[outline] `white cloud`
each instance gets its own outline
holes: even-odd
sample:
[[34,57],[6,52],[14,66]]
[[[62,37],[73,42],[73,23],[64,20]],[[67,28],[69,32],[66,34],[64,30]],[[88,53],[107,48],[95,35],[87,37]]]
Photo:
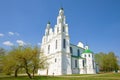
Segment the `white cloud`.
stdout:
[[12,36],[14,35],[19,36],[19,33],[17,32],[8,32],[9,35]]
[[2,43],[5,45],[8,46],[13,46],[14,44],[9,41],[6,41]]
[[25,42],[21,40],[17,40],[16,42],[20,45],[18,46],[24,46],[26,43]]
[[3,37],[5,35],[1,33],[0,32],[0,37]]
[[12,32],[8,32],[9,35],[14,35],[14,33]]

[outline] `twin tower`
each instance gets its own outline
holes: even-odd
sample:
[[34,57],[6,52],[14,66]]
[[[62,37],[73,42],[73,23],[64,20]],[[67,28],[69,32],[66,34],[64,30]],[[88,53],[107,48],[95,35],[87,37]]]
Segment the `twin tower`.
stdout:
[[80,42],[79,43],[78,45],[74,45],[70,43],[70,39],[68,29],[68,24],[66,24],[66,19],[64,15],[64,11],[62,7],[59,11],[59,13],[57,19],[57,23],[54,28],[54,31],[51,27],[50,23],[49,21],[45,30],[45,34],[42,39],[41,49],[45,55],[49,58],[48,61],[49,64],[47,69],[40,69],[38,70],[38,74],[43,75],[55,75],[72,74],[95,74],[97,70],[94,58],[93,52],[90,50],[89,50],[88,46],[85,46],[84,48],[84,44]]

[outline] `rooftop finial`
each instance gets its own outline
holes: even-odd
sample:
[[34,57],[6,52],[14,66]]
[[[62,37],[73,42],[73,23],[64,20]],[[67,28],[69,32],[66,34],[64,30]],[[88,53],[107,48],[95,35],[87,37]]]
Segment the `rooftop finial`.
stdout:
[[48,24],[50,24],[50,21],[48,21]]
[[62,7],[61,7],[59,11],[59,15],[62,15],[60,16],[64,15],[64,11]]
[[86,41],[86,44],[85,49],[89,49],[89,47]]
[[63,10],[64,10],[62,6],[60,9]]
[[47,26],[48,30],[50,27],[50,21],[48,21]]

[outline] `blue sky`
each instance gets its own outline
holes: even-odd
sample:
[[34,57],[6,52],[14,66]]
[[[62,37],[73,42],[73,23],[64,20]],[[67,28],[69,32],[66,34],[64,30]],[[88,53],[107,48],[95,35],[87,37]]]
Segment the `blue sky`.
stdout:
[[[69,26],[69,30],[70,38],[71,43],[76,44],[80,41],[86,44],[87,43],[90,47],[90,49],[96,53],[99,52],[107,52],[114,51],[119,57],[120,53],[120,0],[71,0],[0,0],[0,47],[9,48],[10,45],[17,45],[17,43],[22,44],[20,45],[27,43],[34,45],[36,45],[41,42],[42,36],[44,35],[44,31],[46,27],[47,22],[50,21],[53,28],[56,23],[56,21],[58,14],[58,12],[61,6],[64,8],[65,16],[66,16],[66,20]],[[9,46],[4,45],[9,44]]]

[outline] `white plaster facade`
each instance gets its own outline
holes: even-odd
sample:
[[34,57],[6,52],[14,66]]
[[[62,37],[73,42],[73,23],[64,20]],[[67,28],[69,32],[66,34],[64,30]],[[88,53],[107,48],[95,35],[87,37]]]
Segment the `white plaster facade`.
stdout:
[[72,74],[96,74],[96,66],[93,55],[93,51],[92,53],[88,48],[89,47],[84,47],[83,43],[79,42],[78,45],[74,45],[70,43],[70,39],[68,29],[68,24],[66,24],[66,19],[64,15],[64,11],[62,7],[59,11],[59,14],[57,18],[57,23],[54,28],[54,30],[51,28],[50,21],[47,25],[45,32],[45,34],[42,39],[41,49],[46,56],[51,57],[48,61],[49,64],[48,69],[41,70],[41,69],[38,70],[38,74],[43,75],[55,75]]

